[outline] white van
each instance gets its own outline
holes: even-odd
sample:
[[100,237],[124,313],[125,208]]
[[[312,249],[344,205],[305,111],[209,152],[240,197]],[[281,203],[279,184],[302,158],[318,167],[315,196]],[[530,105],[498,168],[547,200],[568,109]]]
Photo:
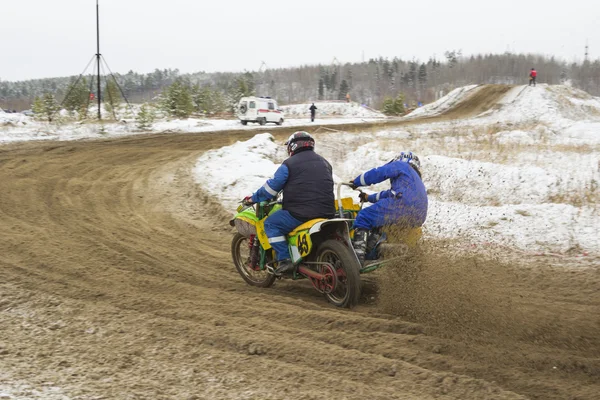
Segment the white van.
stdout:
[[248,122],[255,122],[264,125],[268,122],[272,122],[278,125],[284,124],[284,114],[282,110],[278,108],[276,101],[268,97],[242,97],[238,105],[238,117],[243,125],[247,125]]

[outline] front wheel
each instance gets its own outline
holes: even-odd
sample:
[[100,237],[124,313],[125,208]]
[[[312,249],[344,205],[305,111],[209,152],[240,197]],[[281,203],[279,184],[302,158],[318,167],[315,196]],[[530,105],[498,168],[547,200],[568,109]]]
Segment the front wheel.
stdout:
[[337,284],[334,291],[325,295],[329,302],[339,307],[346,307],[350,308],[357,304],[360,296],[360,266],[353,251],[339,241],[335,240],[327,240],[320,245],[317,254],[317,262],[327,262],[333,266],[337,274]]
[[280,125],[279,126],[283,124],[284,121],[285,120],[281,119],[277,122],[276,121],[276,125]]
[[250,248],[248,238],[238,233],[233,238],[231,248],[231,250],[233,261],[238,272],[247,283],[253,286],[262,287],[271,287],[277,277],[267,272],[267,270],[256,270],[251,267],[251,259]]
[[242,120],[241,123],[243,125],[247,125],[248,121],[244,120]]

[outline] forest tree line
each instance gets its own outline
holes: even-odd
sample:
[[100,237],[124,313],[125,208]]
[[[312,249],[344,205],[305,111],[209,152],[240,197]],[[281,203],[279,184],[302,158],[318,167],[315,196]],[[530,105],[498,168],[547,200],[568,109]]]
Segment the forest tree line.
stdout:
[[[327,65],[313,65],[237,73],[211,73],[201,72],[184,74],[175,69],[156,70],[150,73],[142,74],[131,71],[125,74],[115,74],[114,78],[121,90],[111,87],[112,77],[103,78],[102,84],[109,92],[123,94],[132,103],[157,103],[168,110],[168,97],[174,93],[183,93],[185,114],[194,112],[213,114],[232,110],[240,96],[253,94],[275,98],[281,105],[322,100],[344,100],[349,93],[351,100],[380,110],[399,99],[410,105],[420,102],[425,103],[431,102],[455,88],[469,84],[527,84],[530,68],[536,68],[538,72],[538,82],[552,84],[567,83],[600,97],[600,60],[568,63],[555,58],[532,54],[517,54],[511,53],[464,56],[458,51],[448,51],[439,59],[433,57],[426,61],[380,58],[357,63],[334,63]],[[80,103],[89,97],[89,92],[95,93],[94,77],[86,76],[74,85],[78,77],[49,78],[15,82],[0,81],[0,108],[20,111],[31,108],[36,98],[41,99],[48,94],[52,94],[58,103],[73,109],[78,107],[72,98],[65,98],[68,92],[75,92]]]

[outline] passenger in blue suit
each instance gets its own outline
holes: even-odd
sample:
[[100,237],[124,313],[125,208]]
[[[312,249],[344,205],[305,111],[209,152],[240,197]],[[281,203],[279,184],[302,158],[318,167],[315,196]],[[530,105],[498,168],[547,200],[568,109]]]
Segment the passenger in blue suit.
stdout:
[[350,186],[354,188],[376,184],[389,179],[391,184],[390,189],[369,195],[360,192],[360,199],[374,204],[361,210],[358,214],[354,224],[354,247],[360,262],[364,263],[368,232],[372,229],[385,226],[418,227],[422,226],[426,219],[428,206],[427,192],[421,178],[419,158],[411,152],[402,152],[385,165],[365,172],[350,182]]
[[329,162],[314,152],[315,140],[306,132],[300,131],[291,135],[286,143],[289,157],[276,171],[273,178],[269,180],[251,196],[247,196],[244,200],[245,205],[268,200],[277,196],[279,192],[283,190],[283,200],[282,209],[270,214],[265,221],[264,228],[270,244],[275,251],[278,265],[275,274],[280,275],[291,272],[295,269],[290,256],[286,235],[303,223],[315,218],[331,218],[335,215],[334,186],[332,168]]

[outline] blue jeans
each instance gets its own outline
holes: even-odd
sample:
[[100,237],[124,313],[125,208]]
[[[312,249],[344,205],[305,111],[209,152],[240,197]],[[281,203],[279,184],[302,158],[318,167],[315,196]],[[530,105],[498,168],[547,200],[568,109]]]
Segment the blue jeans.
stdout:
[[285,236],[286,235],[297,227],[303,222],[295,218],[286,210],[279,210],[267,217],[264,224],[265,232],[272,247],[276,253],[276,260],[278,261],[290,259],[290,255],[287,240]]

